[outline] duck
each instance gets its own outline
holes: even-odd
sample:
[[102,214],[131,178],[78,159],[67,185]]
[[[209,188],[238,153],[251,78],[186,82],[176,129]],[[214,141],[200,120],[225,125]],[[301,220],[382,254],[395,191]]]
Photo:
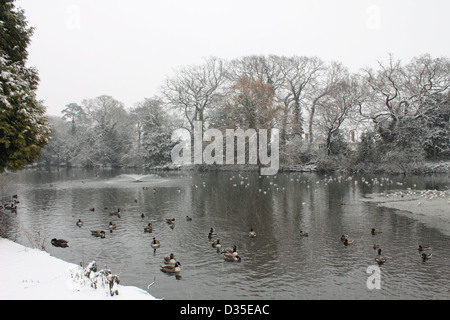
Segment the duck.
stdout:
[[420,252],[425,250],[429,250],[430,248],[431,247],[419,245],[418,247],[418,251]]
[[153,229],[152,224],[153,223],[149,223],[148,225],[144,227],[144,232],[146,232],[151,233]]
[[378,254],[375,258],[375,261],[380,265],[386,262],[387,260],[385,256],[381,254],[381,249],[378,249]]
[[11,197],[14,199],[18,199],[18,195],[16,194]]
[[171,224],[170,227],[172,230],[174,229],[175,225],[173,224]]
[[426,254],[428,253],[422,253],[421,256],[422,261],[425,261],[431,258],[432,256],[432,254],[430,253]]
[[171,273],[178,273],[182,270],[180,269],[181,263],[177,261],[174,265],[164,265],[160,266],[162,272]]
[[119,208],[117,212],[112,211],[111,210],[110,215],[114,216],[118,216],[120,219],[121,215],[121,209]]
[[208,232],[208,237],[210,240],[213,236],[214,237],[218,236],[218,234],[214,232],[214,228],[211,228],[209,234]]
[[379,244],[373,244],[373,249],[377,249],[381,246]]
[[155,188],[153,190],[154,194],[155,193],[159,192],[159,190]]
[[114,223],[110,222],[108,227],[110,230],[111,231],[116,229],[117,227],[116,223]]
[[310,235],[308,233],[301,230],[300,231],[300,236],[307,237]]
[[175,260],[173,252],[172,254],[171,252],[170,256],[165,256],[164,258],[164,262],[166,265],[169,264],[173,265],[176,264],[176,260]]
[[77,226],[80,227],[83,225],[83,222],[80,218],[76,223]]
[[175,223],[175,218],[166,218],[166,223],[171,224]]
[[346,238],[343,242],[345,246],[353,244],[354,241],[352,240],[350,240]]
[[340,239],[343,243],[348,237],[348,235],[343,235],[345,234],[341,235]]
[[235,245],[234,244],[233,248],[228,248],[224,250],[220,253],[225,254],[229,253],[234,255],[238,255],[237,250],[237,246]]
[[371,234],[373,235],[377,234],[382,233],[382,231],[374,228],[371,229]]
[[160,247],[160,242],[161,241],[157,240],[154,236],[153,239],[151,243],[151,247],[155,249],[159,247]]
[[95,208],[90,208],[89,210],[93,212],[95,212]]
[[256,237],[256,233],[253,229],[252,227],[250,231],[248,234],[248,236],[252,238]]
[[91,235],[95,236],[96,237],[105,238],[106,233],[104,232],[106,231],[100,230],[91,230]]
[[51,244],[56,247],[59,247],[64,248],[68,247],[68,241],[63,239],[58,239],[54,238],[51,240]]
[[145,216],[145,214],[143,213],[141,213],[141,218],[144,218]]
[[186,220],[188,221],[192,221],[192,217],[188,216],[186,216]]
[[235,262],[239,262],[241,261],[241,257],[239,255],[235,255],[231,253],[225,253],[224,255],[224,259],[227,261]]
[[223,246],[220,244],[220,240],[218,239],[216,240],[214,240],[212,244],[212,247],[219,249]]

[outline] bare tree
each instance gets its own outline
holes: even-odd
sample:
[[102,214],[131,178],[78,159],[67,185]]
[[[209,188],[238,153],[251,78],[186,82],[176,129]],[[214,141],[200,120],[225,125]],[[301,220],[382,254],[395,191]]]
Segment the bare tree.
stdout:
[[184,117],[187,122],[186,129],[190,131],[192,136],[194,129],[194,121],[200,121],[204,127],[208,114],[208,110],[218,103],[222,95],[221,89],[226,79],[225,74],[226,70],[222,60],[213,57],[208,59],[201,65],[184,67],[176,71],[175,75],[167,80],[162,90],[163,95],[167,101],[168,105],[183,112]]

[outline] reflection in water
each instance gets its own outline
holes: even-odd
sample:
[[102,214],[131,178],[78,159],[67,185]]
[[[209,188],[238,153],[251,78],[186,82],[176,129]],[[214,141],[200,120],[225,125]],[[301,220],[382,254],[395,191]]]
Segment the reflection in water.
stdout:
[[[435,230],[392,210],[361,201],[365,194],[400,188],[396,183],[384,186],[361,183],[361,177],[323,177],[313,174],[282,174],[267,177],[252,173],[229,172],[201,174],[186,173],[140,174],[130,171],[94,171],[76,169],[59,171],[27,171],[7,176],[1,194],[5,200],[11,194],[19,194],[20,203],[17,215],[4,212],[0,213],[9,238],[25,245],[31,245],[24,233],[38,231],[45,240],[46,250],[55,256],[74,263],[95,261],[119,273],[123,284],[144,288],[156,278],[149,291],[153,296],[170,299],[400,299],[447,298],[450,286],[448,237]],[[376,252],[373,248],[374,242],[379,243],[388,260],[381,268],[381,290],[369,290],[366,285],[368,266],[373,265]],[[396,177],[392,180],[402,180],[404,189],[415,185],[417,189],[438,189],[445,186],[448,177]],[[225,249],[237,245],[242,262],[228,262],[213,248],[207,236],[210,228],[214,228]],[[181,263],[181,278],[159,271],[164,257],[172,252]],[[417,244],[427,244],[433,248],[433,258],[423,264],[417,253]],[[50,243],[51,238],[62,238],[69,241],[69,248],[55,248]],[[338,239],[344,233],[356,241],[347,247]],[[104,239],[92,237],[90,230],[105,230],[107,235]],[[153,237],[161,240],[161,247],[153,251],[150,244]],[[176,218],[173,230],[166,222],[166,218]],[[145,233],[143,228],[152,222],[153,233]],[[372,236],[369,230],[373,228],[382,229],[382,233]],[[108,227],[111,221],[118,227],[110,234]],[[248,233],[253,228],[258,234],[255,238],[249,238]],[[121,212],[120,218],[109,214],[119,208]],[[299,230],[308,231],[309,237],[300,237]],[[84,223],[82,227],[75,226],[80,218]]]

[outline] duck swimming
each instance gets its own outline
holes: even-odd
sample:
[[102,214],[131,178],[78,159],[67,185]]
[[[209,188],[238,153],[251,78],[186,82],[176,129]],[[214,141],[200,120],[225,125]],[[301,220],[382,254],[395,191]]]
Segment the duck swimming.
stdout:
[[248,234],[248,236],[252,238],[256,237],[256,233],[253,229],[252,227],[250,231]]
[[378,249],[378,254],[375,258],[375,261],[380,265],[386,262],[387,260],[385,256],[381,254],[381,249]]
[[233,248],[228,248],[220,252],[223,254],[225,254],[229,253],[234,255],[238,255],[237,251],[237,247],[238,246],[234,245]]
[[218,234],[214,232],[214,228],[211,228],[209,234],[208,232],[208,237],[210,240],[213,236],[214,237],[218,236]]
[[350,240],[346,238],[343,242],[343,243],[345,246],[353,244],[354,241],[352,240]]
[[110,222],[108,227],[110,230],[111,231],[116,229],[117,227],[116,223],[114,223]]
[[418,250],[420,252],[424,251],[425,250],[429,250],[430,248],[430,247],[419,245]]
[[106,233],[104,232],[106,231],[100,230],[91,230],[91,235],[95,236],[96,237],[105,238]]
[[164,258],[164,262],[167,266],[167,264],[173,265],[176,264],[177,261],[175,260],[173,252],[172,254],[171,252],[170,256],[165,256]]
[[112,211],[111,213],[110,211],[110,215],[113,216],[118,216],[120,219],[121,215],[121,209],[119,208],[117,212]]
[[83,225],[83,220],[82,222],[80,218],[76,223],[77,226],[80,227]]
[[421,256],[422,261],[424,262],[429,259],[431,259],[432,255],[431,253],[422,253]]
[[161,241],[157,240],[154,236],[153,239],[151,243],[151,247],[153,247],[155,249],[159,247],[160,247],[160,242]]
[[175,222],[175,218],[166,218],[166,222],[169,224],[174,224]]
[[380,230],[378,230],[374,228],[371,229],[371,234],[373,235],[378,234],[383,232]]
[[144,232],[146,232],[151,233],[153,229],[152,224],[153,223],[149,223],[148,225],[144,227]]
[[63,239],[58,239],[54,238],[51,240],[51,244],[56,247],[59,247],[64,248],[68,247],[68,241]]
[[241,257],[239,255],[235,255],[231,253],[226,253],[224,254],[224,258],[226,261],[235,262],[239,262],[241,261]]
[[213,240],[212,247],[213,247],[218,249],[222,247],[221,243],[220,245],[220,240],[218,239],[214,241]]
[[301,230],[300,231],[300,236],[307,237],[310,235],[308,233]]
[[166,265],[160,266],[162,272],[171,273],[178,273],[182,270],[180,269],[181,263],[177,261],[174,265]]

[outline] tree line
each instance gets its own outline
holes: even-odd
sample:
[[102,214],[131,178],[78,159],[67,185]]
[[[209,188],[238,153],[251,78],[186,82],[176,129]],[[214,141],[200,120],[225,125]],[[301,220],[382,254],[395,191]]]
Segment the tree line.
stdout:
[[313,162],[320,168],[332,170],[338,168],[381,170],[387,168],[403,171],[419,168],[424,161],[450,158],[449,140],[450,96],[450,60],[446,57],[433,57],[427,54],[416,57],[405,63],[390,55],[375,67],[352,72],[340,62],[327,63],[318,57],[265,55],[255,55],[226,60],[215,57],[206,58],[201,64],[178,67],[161,85],[161,89],[157,95],[139,102],[129,110],[124,104],[110,96],[102,96],[66,104],[60,117],[46,116],[44,103],[37,99],[36,91],[39,83],[38,70],[27,66],[27,48],[34,30],[29,26],[22,9],[15,7],[14,0],[0,1],[0,173],[23,169],[27,164],[81,166],[135,166],[154,167],[171,163],[170,153],[177,141],[172,141],[172,132],[179,128],[186,128],[193,140],[194,123],[201,123],[203,129],[278,129],[280,134],[279,154],[281,165],[290,166]]
[[376,69],[367,68],[353,74],[340,62],[326,63],[318,57],[290,56],[247,56],[228,61],[214,57],[206,58],[202,64],[179,67],[165,80],[158,95],[140,102],[128,111],[121,102],[107,95],[66,105],[60,118],[49,118],[52,129],[49,145],[43,150],[39,163],[87,166],[117,166],[128,165],[153,167],[170,163],[170,151],[177,142],[171,140],[171,133],[178,128],[185,128],[193,135],[195,121],[201,122],[203,129],[214,128],[223,131],[227,129],[269,129],[276,128],[280,130],[280,160],[286,167],[313,161],[330,170],[340,166],[367,169],[379,169],[387,166],[405,171],[427,160],[449,159],[450,77],[450,62],[448,58],[434,58],[427,54],[414,58],[406,64],[389,55],[386,62],[379,62]]

